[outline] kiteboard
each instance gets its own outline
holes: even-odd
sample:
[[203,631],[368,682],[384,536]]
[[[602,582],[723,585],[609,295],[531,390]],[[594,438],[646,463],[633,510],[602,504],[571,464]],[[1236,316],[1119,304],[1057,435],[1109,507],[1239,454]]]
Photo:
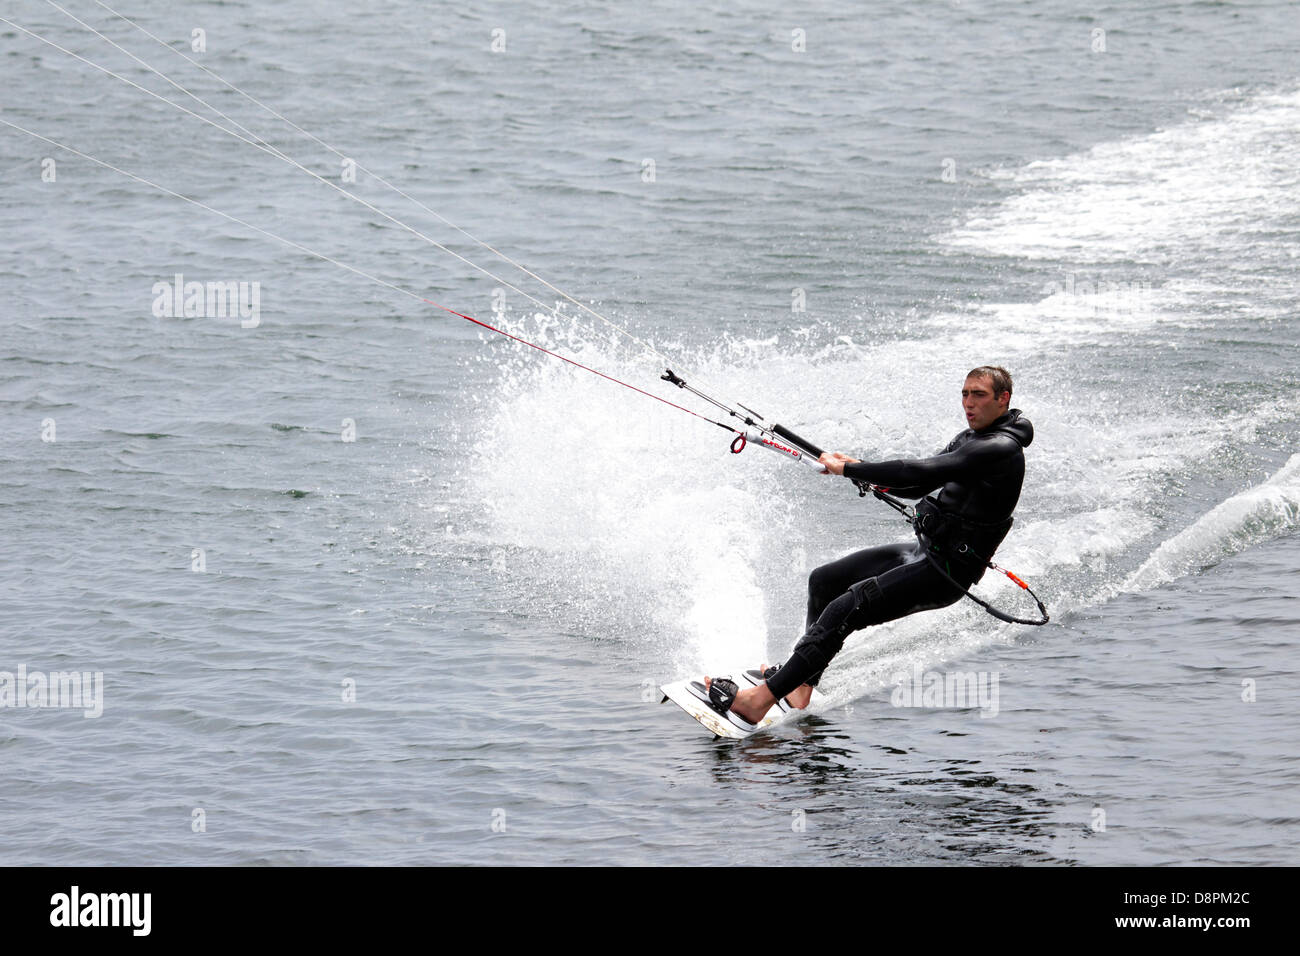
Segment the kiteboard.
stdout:
[[[660,686],[663,696],[661,703],[673,701],[716,738],[744,739],[783,721],[791,714],[799,711],[780,699],[756,726],[731,712],[724,715],[712,708],[702,679],[687,679]],[[762,673],[756,669],[750,669],[733,678],[741,690],[763,683]],[[819,702],[822,696],[814,687],[810,707]],[[729,676],[724,671],[718,676]]]

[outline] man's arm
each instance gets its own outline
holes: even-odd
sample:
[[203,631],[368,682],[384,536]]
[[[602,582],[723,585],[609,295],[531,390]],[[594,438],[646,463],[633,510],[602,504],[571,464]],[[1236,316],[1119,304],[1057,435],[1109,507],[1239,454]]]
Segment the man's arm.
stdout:
[[864,462],[845,459],[836,462],[840,469],[832,468],[828,463],[828,470],[851,479],[865,481],[890,488],[891,492],[907,497],[920,497],[933,491],[947,482],[967,477],[999,462],[1020,446],[1009,436],[998,435],[966,442],[959,449],[923,459],[900,459],[881,462]]

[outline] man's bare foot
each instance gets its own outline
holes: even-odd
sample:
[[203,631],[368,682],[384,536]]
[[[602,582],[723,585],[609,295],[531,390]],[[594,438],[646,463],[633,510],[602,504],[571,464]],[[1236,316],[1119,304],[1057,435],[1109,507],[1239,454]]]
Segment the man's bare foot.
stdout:
[[798,709],[806,709],[810,702],[813,688],[805,683],[799,687],[785,698],[790,705]]
[[[797,709],[806,709],[809,704],[813,688],[807,684],[801,685],[785,697],[785,701],[793,707]],[[764,663],[760,669],[760,673],[765,673],[768,669],[770,665]]]
[[[752,724],[757,724],[763,719],[769,709],[777,702],[767,688],[765,683],[753,687],[740,690],[730,708],[731,712]],[[707,692],[712,686],[712,677],[704,676],[704,683]]]

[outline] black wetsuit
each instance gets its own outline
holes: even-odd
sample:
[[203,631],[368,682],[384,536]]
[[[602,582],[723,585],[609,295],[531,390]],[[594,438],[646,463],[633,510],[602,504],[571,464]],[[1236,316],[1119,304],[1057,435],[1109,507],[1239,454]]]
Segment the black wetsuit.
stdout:
[[[815,569],[810,576],[806,630],[789,659],[767,682],[770,692],[780,700],[804,683],[815,684],[850,632],[922,611],[948,606],[960,599],[965,588],[978,581],[1011,525],[1011,515],[1019,499],[1024,473],[1023,449],[1033,441],[1033,427],[1018,409],[1012,409],[979,432],[966,428],[940,454],[926,459],[846,464],[844,476],[886,487],[895,496],[924,499],[915,506],[922,531],[914,541],[865,549]],[[930,560],[938,561],[961,588],[948,581]]]

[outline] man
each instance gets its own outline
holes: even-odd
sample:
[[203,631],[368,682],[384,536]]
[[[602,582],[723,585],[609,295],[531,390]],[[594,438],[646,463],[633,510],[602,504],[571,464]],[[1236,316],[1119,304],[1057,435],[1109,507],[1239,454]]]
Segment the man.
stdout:
[[877,484],[896,496],[923,499],[916,504],[918,536],[915,541],[864,549],[815,569],[810,576],[806,631],[784,666],[764,668],[765,683],[741,691],[732,680],[704,678],[713,707],[723,713],[729,710],[749,723],[758,723],[779,698],[798,708],[807,707],[813,688],[849,633],[918,612],[952,605],[983,575],[986,565],[1010,528],[1024,478],[1024,450],[1033,440],[1033,427],[1018,409],[1010,409],[1012,376],[1000,366],[981,366],[968,373],[961,394],[968,428],[956,436],[941,453],[931,458],[868,463],[837,453],[821,455],[827,473]]

